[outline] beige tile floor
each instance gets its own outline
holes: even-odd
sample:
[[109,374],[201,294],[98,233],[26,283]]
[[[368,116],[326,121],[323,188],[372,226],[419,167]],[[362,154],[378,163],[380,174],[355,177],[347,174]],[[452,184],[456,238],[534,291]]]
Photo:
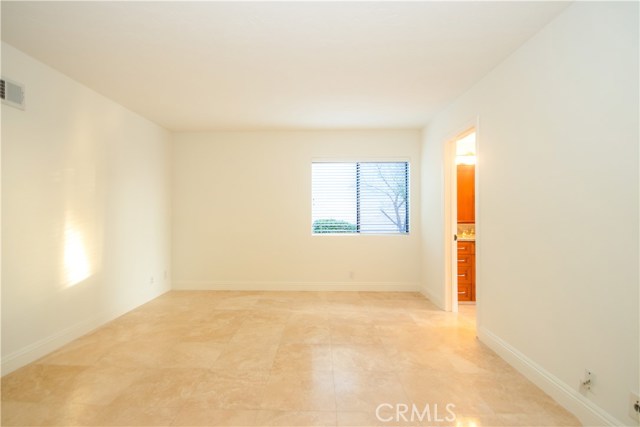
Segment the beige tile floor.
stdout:
[[475,338],[473,306],[462,306],[460,314],[444,313],[417,293],[317,292],[185,292],[171,291],[42,359],[2,378],[2,425],[217,426],[368,426],[372,425],[473,426],[575,426],[580,422]]

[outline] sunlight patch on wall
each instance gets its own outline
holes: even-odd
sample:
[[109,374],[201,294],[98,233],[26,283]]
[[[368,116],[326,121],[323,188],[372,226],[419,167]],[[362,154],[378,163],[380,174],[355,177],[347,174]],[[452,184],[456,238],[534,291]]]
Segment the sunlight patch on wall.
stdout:
[[92,272],[84,237],[76,225],[71,221],[67,221],[64,232],[64,287],[71,287],[85,280],[91,276]]

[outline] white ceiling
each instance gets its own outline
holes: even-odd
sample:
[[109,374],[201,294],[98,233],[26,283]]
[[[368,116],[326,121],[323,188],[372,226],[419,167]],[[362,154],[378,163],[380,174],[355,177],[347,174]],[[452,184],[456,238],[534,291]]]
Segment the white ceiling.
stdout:
[[[567,6],[565,2],[152,2],[2,2],[2,40],[170,130],[348,128],[422,128],[433,115],[465,91]],[[21,76],[5,76],[19,81]]]

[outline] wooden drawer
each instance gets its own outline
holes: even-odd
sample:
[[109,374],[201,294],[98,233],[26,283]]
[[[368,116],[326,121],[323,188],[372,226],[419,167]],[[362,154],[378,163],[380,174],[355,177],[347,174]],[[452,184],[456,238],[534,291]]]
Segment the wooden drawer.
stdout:
[[458,284],[469,284],[469,286],[472,282],[472,267],[470,266],[458,266]]
[[458,241],[457,262],[458,296],[458,301],[475,301],[475,241]]
[[475,242],[473,241],[458,241],[458,244],[457,249],[458,255],[465,254],[474,254],[475,252]]
[[473,261],[474,255],[470,254],[458,254],[457,259],[457,263],[458,267],[470,267],[473,265]]
[[461,284],[459,281],[458,288],[458,301],[472,301],[471,289],[471,285],[469,284]]

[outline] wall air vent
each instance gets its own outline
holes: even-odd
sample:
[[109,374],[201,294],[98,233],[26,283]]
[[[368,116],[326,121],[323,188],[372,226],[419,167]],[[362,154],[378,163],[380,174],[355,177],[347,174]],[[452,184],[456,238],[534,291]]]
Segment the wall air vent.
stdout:
[[0,96],[2,103],[24,110],[25,108],[25,92],[24,85],[18,83],[7,79],[3,77],[0,80]]

